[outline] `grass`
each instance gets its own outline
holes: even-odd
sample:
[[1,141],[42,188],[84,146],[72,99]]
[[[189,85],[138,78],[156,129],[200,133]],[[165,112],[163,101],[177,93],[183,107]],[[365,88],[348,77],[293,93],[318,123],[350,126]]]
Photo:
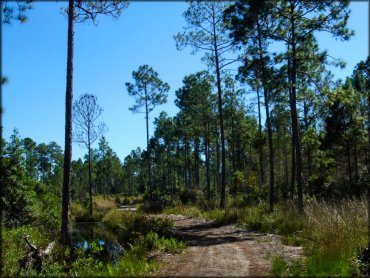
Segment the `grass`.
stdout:
[[365,199],[358,200],[350,199],[337,204],[313,201],[306,206],[305,211],[308,221],[309,228],[307,229],[306,236],[310,238],[310,243],[305,246],[307,256],[306,267],[306,275],[334,276],[350,276],[359,274],[359,263],[357,259],[360,250],[367,246],[367,203]]
[[203,215],[201,210],[197,207],[193,205],[177,205],[179,206],[165,208],[162,213],[167,214],[174,214],[187,216],[196,217],[202,217]]
[[86,207],[79,203],[73,202],[71,206],[72,216],[72,220],[76,222],[99,222],[104,216],[107,212],[113,209],[117,208],[117,196],[111,195],[93,195],[93,213],[91,216],[89,212],[89,207]]
[[106,195],[108,196],[102,195],[94,195],[93,198],[93,209],[99,210],[102,211],[109,211],[109,210],[117,207],[116,196],[112,195]]
[[287,262],[280,257],[278,256],[277,256],[273,258],[272,263],[272,275],[275,277],[280,277],[286,274],[286,269],[287,271],[288,266]]

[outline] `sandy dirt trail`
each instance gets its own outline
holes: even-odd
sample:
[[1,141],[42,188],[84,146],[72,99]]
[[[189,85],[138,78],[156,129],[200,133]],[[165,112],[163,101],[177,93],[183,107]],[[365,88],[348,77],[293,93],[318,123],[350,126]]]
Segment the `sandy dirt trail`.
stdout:
[[251,232],[232,225],[217,227],[212,222],[208,222],[200,218],[195,218],[178,215],[162,215],[156,217],[167,218],[174,222],[176,227],[175,234],[186,242],[187,246],[186,250],[181,254],[174,255],[168,254],[161,259],[164,263],[162,268],[152,276],[188,276],[192,277],[209,276],[213,277],[218,276],[230,276],[234,277],[241,276],[271,276],[271,261],[274,256],[279,256],[290,262],[302,256],[302,251],[301,247],[297,247],[285,246],[281,244],[280,237],[276,235],[268,235]]

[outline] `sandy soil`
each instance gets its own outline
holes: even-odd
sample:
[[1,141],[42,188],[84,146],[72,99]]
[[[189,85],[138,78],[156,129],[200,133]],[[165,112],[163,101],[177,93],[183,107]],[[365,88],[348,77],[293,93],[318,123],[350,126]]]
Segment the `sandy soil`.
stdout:
[[239,228],[234,225],[230,225],[218,227],[213,224],[200,218],[187,217],[179,215],[162,215],[157,217],[161,217],[169,219],[174,222],[176,227],[175,234],[186,242],[187,246],[186,250],[180,254],[166,254],[160,258],[163,262],[164,266],[152,276],[190,276],[194,277],[207,276],[234,276],[271,276],[271,259],[276,256],[280,256],[290,262],[302,256],[302,248],[281,245],[280,236],[261,234],[252,232]]

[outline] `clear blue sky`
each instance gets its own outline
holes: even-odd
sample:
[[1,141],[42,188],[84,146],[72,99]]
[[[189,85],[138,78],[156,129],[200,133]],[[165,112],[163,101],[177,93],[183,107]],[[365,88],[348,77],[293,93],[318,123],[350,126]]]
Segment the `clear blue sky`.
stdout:
[[[128,96],[124,83],[132,81],[131,73],[141,65],[148,64],[158,72],[161,79],[169,83],[171,87],[167,104],[157,107],[150,115],[150,122],[164,110],[171,116],[176,115],[177,109],[174,103],[175,91],[182,86],[184,76],[206,68],[200,60],[201,55],[190,55],[190,48],[177,52],[173,37],[185,24],[182,14],[188,5],[183,2],[132,2],[117,21],[107,17],[99,17],[97,26],[87,23],[75,25],[74,94],[74,100],[86,92],[97,95],[99,104],[105,109],[101,118],[110,129],[105,135],[110,145],[121,159],[138,147],[145,148],[146,143],[144,114],[131,114],[128,108],[134,104],[134,99]],[[21,138],[30,137],[38,143],[55,141],[64,148],[64,129],[67,39],[67,19],[59,10],[68,3],[44,2],[36,2],[28,14],[29,20],[26,24],[14,23],[2,26],[2,64],[3,74],[8,77],[9,83],[3,87],[3,105],[5,110],[3,115],[4,137],[7,141],[14,128],[18,128]],[[348,42],[342,42],[325,35],[319,35],[319,44],[322,49],[327,49],[332,56],[343,58],[347,63],[347,67],[342,70],[334,69],[335,78],[344,78],[351,75],[354,66],[368,56],[368,3],[353,2],[350,6],[352,11],[348,26],[356,31],[356,35]],[[83,156],[86,150],[74,143],[73,148],[73,160]],[[151,123],[150,130],[151,135],[154,128]]]

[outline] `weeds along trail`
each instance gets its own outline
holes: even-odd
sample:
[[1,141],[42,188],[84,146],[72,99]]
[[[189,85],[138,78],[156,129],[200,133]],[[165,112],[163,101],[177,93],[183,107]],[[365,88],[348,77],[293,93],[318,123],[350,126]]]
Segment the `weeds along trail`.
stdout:
[[154,276],[228,276],[266,276],[271,275],[272,259],[277,256],[284,257],[287,262],[292,261],[302,256],[302,247],[296,247],[285,246],[281,244],[280,237],[275,235],[266,235],[247,231],[239,228],[234,225],[221,226],[217,226],[212,223],[201,218],[186,217],[179,215],[161,215],[156,217],[167,218],[174,222],[176,227],[175,232],[177,236],[185,241],[188,247],[184,253],[179,255],[173,255],[162,258],[166,267],[155,273]]

